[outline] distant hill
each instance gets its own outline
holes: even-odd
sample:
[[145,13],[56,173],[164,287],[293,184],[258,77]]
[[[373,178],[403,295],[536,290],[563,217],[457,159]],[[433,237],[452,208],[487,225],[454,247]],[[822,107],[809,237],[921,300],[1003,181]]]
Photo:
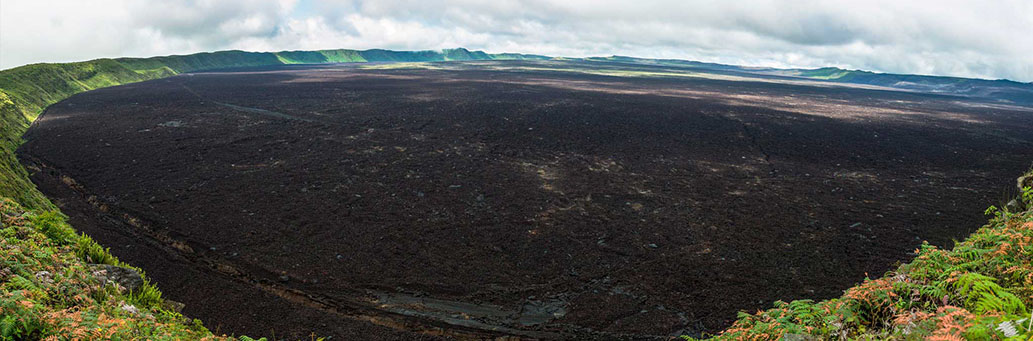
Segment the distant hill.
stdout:
[[849,70],[832,67],[812,69],[784,69],[760,67],[751,67],[671,59],[650,59],[620,56],[584,58],[585,60],[618,62],[687,68],[703,71],[723,73],[730,72],[763,76],[777,76],[808,79],[837,83],[871,85],[918,92],[954,95],[969,97],[996,102],[1029,106],[1033,104],[1033,83],[1024,83],[1007,80],[992,80],[952,77],[880,73],[858,70]]
[[857,70],[848,70],[832,67],[815,69],[800,69],[780,70],[783,74],[816,79],[821,79],[834,82],[875,85],[922,92],[951,94],[988,99],[1004,102],[1011,102],[1019,104],[1033,104],[1033,83],[1024,83],[1007,80],[991,80],[936,76],[914,75],[879,73]]
[[358,50],[344,49],[309,51],[256,52],[236,51],[227,51],[143,58],[119,58],[114,60],[134,71],[147,73],[170,74],[233,67],[264,66],[282,64],[313,64],[367,62],[426,62],[449,61],[490,60],[506,60],[549,59],[550,57],[534,55],[507,53],[499,54],[489,54],[482,51],[471,51],[464,48],[417,51],[397,51],[380,49]]

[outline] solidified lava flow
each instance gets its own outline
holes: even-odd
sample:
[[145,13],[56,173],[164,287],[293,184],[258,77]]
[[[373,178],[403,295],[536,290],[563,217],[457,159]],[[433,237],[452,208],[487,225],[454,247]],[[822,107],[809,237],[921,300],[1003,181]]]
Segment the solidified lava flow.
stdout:
[[69,215],[72,225],[112,249],[112,254],[147,271],[169,298],[186,303],[185,314],[236,334],[335,335],[390,339],[420,331],[422,337],[507,334],[532,337],[697,335],[727,327],[738,311],[768,307],[775,299],[830,298],[864,278],[890,270],[924,241],[947,247],[983,224],[982,210],[1005,197],[1004,189],[1033,160],[1033,112],[1019,107],[963,102],[956,97],[766,80],[613,76],[565,71],[567,63],[513,62],[441,63],[429,69],[368,69],[352,66],[285,67],[191,74],[86,92],[51,106],[30,129],[19,152],[35,183]]

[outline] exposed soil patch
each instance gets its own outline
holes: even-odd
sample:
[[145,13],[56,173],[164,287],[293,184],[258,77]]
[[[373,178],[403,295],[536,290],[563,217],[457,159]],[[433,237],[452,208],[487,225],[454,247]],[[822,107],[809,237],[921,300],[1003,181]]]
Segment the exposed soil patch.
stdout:
[[390,339],[412,330],[426,336],[481,337],[507,335],[541,338],[659,336],[720,330],[733,320],[737,311],[768,307],[774,299],[831,298],[869,274],[876,276],[905,260],[924,239],[941,246],[962,238],[983,223],[982,210],[1005,198],[1015,176],[1027,170],[1033,157],[1033,112],[1021,108],[957,102],[959,98],[863,89],[724,80],[614,77],[550,71],[487,70],[498,63],[442,64],[446,70],[365,70],[336,66],[193,74],[88,92],[51,106],[30,130],[19,153],[40,188],[59,203],[76,226],[155,278],[169,297],[187,304],[185,312],[227,332],[252,334],[361,336]]

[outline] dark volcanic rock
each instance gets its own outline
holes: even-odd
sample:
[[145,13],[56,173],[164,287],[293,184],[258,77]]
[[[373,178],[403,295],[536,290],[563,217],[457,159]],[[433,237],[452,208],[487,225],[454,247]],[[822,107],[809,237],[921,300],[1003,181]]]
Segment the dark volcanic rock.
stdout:
[[103,282],[107,284],[116,284],[128,292],[134,291],[140,288],[144,282],[143,276],[133,269],[105,264],[91,264],[90,267],[94,275]]
[[[774,300],[834,298],[859,281],[889,271],[924,241],[947,247],[986,222],[981,214],[1033,161],[1031,109],[945,96],[812,84],[677,77],[615,77],[568,71],[628,65],[502,62],[434,64],[434,69],[365,70],[343,66],[305,66],[184,75],[78,94],[48,108],[26,135],[18,159],[39,163],[31,177],[45,194],[60,201],[73,226],[90,235],[124,261],[142,267],[170,298],[187,303],[184,313],[236,334],[284,333],[300,340],[311,332],[343,339],[396,339],[409,337],[319,309],[377,311],[383,307],[333,306],[339,302],[368,302],[368,291],[408,294],[441,307],[498,307],[502,312],[531,311],[532,317],[506,327],[529,330],[587,330],[647,336],[718,331],[732,322],[738,311],[768,308]],[[415,320],[460,319],[489,324],[491,318],[462,312],[457,316],[402,307]],[[548,300],[557,297],[568,303],[558,306]]]

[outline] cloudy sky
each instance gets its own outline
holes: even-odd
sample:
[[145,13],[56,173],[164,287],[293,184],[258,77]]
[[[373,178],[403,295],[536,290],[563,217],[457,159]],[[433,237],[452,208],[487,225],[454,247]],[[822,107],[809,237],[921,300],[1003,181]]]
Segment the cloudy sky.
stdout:
[[686,59],[746,65],[786,67],[810,67],[831,66],[887,72],[928,74],[1033,81],[1033,0],[956,1],[951,0],[867,1],[654,0],[616,1],[594,0],[423,0],[408,1],[318,0],[52,0],[1,0],[0,5],[0,69],[31,63],[84,60],[101,57],[166,55],[229,49],[256,51],[349,48],[383,48],[407,50],[464,47],[492,52],[515,52],[574,57],[620,55]]

